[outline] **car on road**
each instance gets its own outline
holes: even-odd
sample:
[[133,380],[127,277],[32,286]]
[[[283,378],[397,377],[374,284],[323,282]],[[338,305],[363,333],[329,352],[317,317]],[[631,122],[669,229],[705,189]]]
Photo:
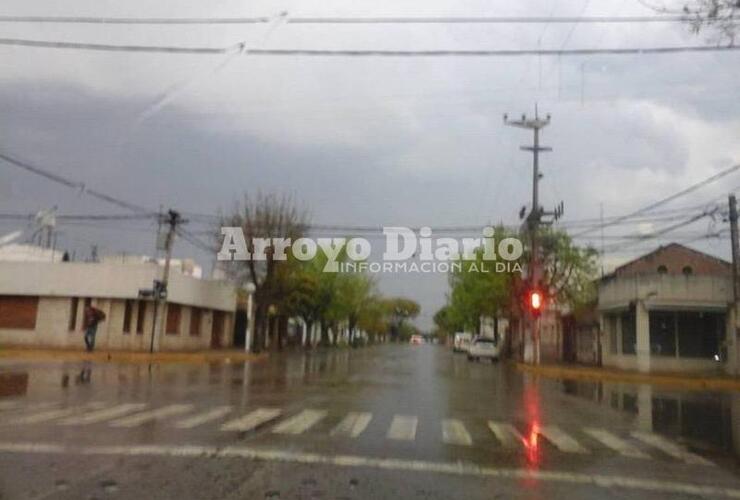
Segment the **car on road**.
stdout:
[[472,335],[469,333],[462,332],[458,332],[454,334],[453,345],[453,352],[467,352],[470,346],[472,339]]
[[483,337],[478,336],[473,340],[468,351],[468,361],[479,361],[486,358],[491,360],[491,362],[495,362],[499,360],[500,354],[500,347],[498,342],[491,338]]
[[424,338],[420,335],[412,335],[410,339],[410,344],[415,345],[420,345],[424,343]]

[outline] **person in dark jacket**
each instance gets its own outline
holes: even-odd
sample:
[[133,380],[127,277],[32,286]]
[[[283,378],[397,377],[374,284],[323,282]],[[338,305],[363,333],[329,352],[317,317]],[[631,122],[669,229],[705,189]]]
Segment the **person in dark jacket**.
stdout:
[[84,339],[87,351],[91,352],[94,350],[96,333],[98,324],[106,318],[106,315],[101,310],[96,308],[89,304],[84,310],[83,325],[84,331],[85,329]]

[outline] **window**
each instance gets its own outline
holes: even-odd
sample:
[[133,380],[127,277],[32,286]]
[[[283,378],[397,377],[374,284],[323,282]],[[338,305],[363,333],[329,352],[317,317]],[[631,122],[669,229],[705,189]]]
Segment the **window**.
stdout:
[[691,276],[693,273],[693,269],[692,267],[687,265],[683,267],[682,272],[685,276]]
[[179,334],[180,330],[180,326],[181,306],[178,304],[167,304],[166,330],[166,334],[175,335]]
[[190,330],[190,336],[198,336],[201,334],[202,312],[201,308],[195,307],[191,307]]
[[136,334],[141,336],[144,332],[144,326],[147,304],[147,302],[143,301],[139,301],[138,306],[136,324]]
[[649,312],[649,324],[650,344],[651,354],[663,356],[674,356],[676,352],[675,317],[674,313],[670,312]]
[[133,300],[125,300],[124,305],[123,331],[124,335],[130,333],[131,329],[131,325],[133,304]]
[[633,307],[629,312],[626,312],[621,315],[622,353],[625,354],[636,354],[636,315]]
[[72,297],[70,300],[70,309],[69,314],[68,329],[70,332],[75,331],[76,327],[77,319],[79,304],[79,297]]
[[724,338],[725,318],[724,314],[704,312],[679,312],[677,316],[678,350],[681,357],[713,359],[719,355],[721,342]]
[[665,265],[659,265],[657,269],[658,274],[667,274],[668,269],[667,268]]
[[0,328],[15,329],[34,330],[36,326],[36,322],[38,306],[38,297],[20,296],[2,296],[0,299]]

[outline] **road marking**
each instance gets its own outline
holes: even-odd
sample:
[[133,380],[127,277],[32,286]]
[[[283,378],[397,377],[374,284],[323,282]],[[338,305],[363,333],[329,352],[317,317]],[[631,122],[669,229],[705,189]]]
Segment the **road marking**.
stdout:
[[173,404],[156,409],[143,412],[113,420],[109,425],[113,427],[122,427],[129,428],[139,426],[149,422],[155,421],[162,418],[174,416],[189,412],[194,406],[190,404]]
[[60,407],[59,403],[53,402],[44,402],[42,403],[35,403],[24,406],[14,408],[10,408],[7,410],[7,414],[2,415],[2,417],[14,417],[24,415],[26,415],[31,412],[51,409]]
[[427,472],[474,477],[506,479],[517,481],[525,480],[609,489],[619,488],[645,492],[649,494],[662,493],[740,499],[740,489],[720,486],[694,484],[638,478],[634,477],[538,470],[529,468],[503,468],[460,462],[439,462],[416,460],[366,457],[354,455],[328,455],[236,446],[224,447],[191,445],[161,446],[152,445],[116,446],[68,446],[50,443],[0,442],[0,452],[10,453],[111,456],[192,457],[240,458],[272,462],[325,465],[341,467],[360,467],[394,471]]
[[330,435],[335,436],[356,438],[365,430],[372,418],[372,414],[365,412],[349,412],[345,417],[330,433]]
[[225,423],[219,428],[223,431],[250,431],[266,423],[275,419],[281,415],[282,411],[276,408],[260,408],[243,416]]
[[395,415],[392,421],[389,429],[387,433],[387,439],[402,440],[410,441],[415,439],[418,422],[417,417],[413,416]]
[[59,409],[47,410],[29,415],[22,415],[8,421],[11,425],[25,425],[42,423],[91,410],[95,410],[104,407],[106,403],[96,402],[92,402],[81,406],[69,407]]
[[585,454],[590,452],[582,446],[573,438],[560,429],[559,427],[553,425],[551,426],[542,426],[536,431],[559,449],[560,451],[568,453],[576,453]]
[[232,406],[219,406],[212,409],[178,421],[173,426],[180,429],[189,429],[219,419],[223,417],[232,411]]
[[713,463],[695,454],[689,452],[683,447],[656,434],[648,432],[634,431],[632,436],[641,441],[660,450],[668,455],[683,461],[688,464],[697,465],[713,466]]
[[273,429],[272,433],[287,434],[299,434],[307,430],[326,416],[328,412],[324,410],[307,409],[302,411],[298,414],[276,425]]
[[442,421],[442,427],[443,441],[448,444],[468,446],[472,446],[472,439],[464,425],[460,420],[452,419],[446,419]]
[[603,429],[591,428],[585,428],[584,432],[601,443],[627,457],[643,459],[650,459],[650,456],[644,453],[624,440]]
[[524,446],[524,439],[517,429],[510,424],[494,421],[488,421],[488,426],[498,441],[501,443],[502,447],[509,448],[514,448]]
[[143,409],[148,405],[141,403],[126,403],[112,407],[77,416],[66,418],[60,421],[59,424],[64,425],[80,425],[96,423],[120,417],[129,413]]
[[20,401],[0,401],[0,410],[4,411],[7,410],[13,410],[18,408],[22,406]]

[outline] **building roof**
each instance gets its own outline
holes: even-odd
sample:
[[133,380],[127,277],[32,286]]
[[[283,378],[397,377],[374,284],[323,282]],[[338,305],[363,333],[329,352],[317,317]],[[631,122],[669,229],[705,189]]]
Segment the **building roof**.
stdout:
[[0,245],[0,261],[21,262],[62,262],[64,251],[47,248],[34,245],[22,244],[14,244],[10,244]]
[[[152,289],[154,280],[161,279],[161,268],[153,263],[130,264],[110,263],[60,262],[0,262],[0,295],[12,295],[50,297],[85,297],[111,299],[138,299],[140,290]],[[217,280],[201,279],[175,272],[170,274],[167,301],[180,304],[227,311],[233,311],[236,303],[236,289],[232,283]]]
[[604,279],[610,279],[615,277],[654,274],[685,274],[687,270],[690,274],[727,276],[731,273],[732,266],[730,262],[675,242],[661,246],[654,250],[617,267],[611,274],[604,277]]

